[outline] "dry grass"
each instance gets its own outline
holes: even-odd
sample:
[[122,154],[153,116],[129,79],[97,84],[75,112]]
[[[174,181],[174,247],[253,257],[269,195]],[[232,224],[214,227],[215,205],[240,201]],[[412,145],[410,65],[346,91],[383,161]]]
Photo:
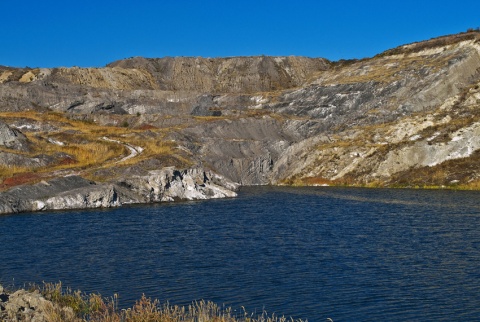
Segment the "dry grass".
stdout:
[[455,189],[462,190],[480,190],[480,179],[475,179],[466,184],[460,184],[455,187]]
[[213,122],[226,119],[230,117],[222,116],[194,116],[193,118],[197,121],[202,123],[205,122]]
[[394,58],[386,57],[354,61],[349,65],[340,64],[328,71],[317,74],[317,79],[325,80],[321,83],[325,85],[332,84],[349,84],[370,82],[389,83],[400,80],[404,77],[406,73],[414,74],[421,70],[429,69],[430,73],[438,71],[442,67],[447,66],[450,60],[455,57],[455,53],[446,54],[429,57],[428,61],[423,57],[405,57],[401,58],[395,57]]
[[[389,83],[403,79],[406,73],[413,75],[417,74],[419,78],[423,77],[421,71],[430,70],[429,73],[433,73],[448,65],[451,60],[459,55],[450,49],[455,49],[455,45],[462,41],[480,39],[480,32],[475,31],[467,33],[437,38],[429,41],[420,42],[398,47],[387,51],[372,58],[361,59],[343,60],[332,63],[332,67],[328,71],[315,72],[310,77],[309,82],[316,82],[324,85],[339,84],[347,84],[371,82]],[[447,50],[439,55],[431,55],[427,58],[419,56],[409,55],[423,50],[442,47]]]
[[480,32],[477,30],[470,30],[465,33],[456,34],[452,35],[433,38],[427,41],[418,42],[406,45],[401,46],[393,49],[388,50],[376,56],[377,57],[387,56],[392,55],[407,54],[437,47],[442,47],[452,45],[459,42],[469,40],[476,40],[480,39]]
[[445,188],[460,189],[477,190],[480,185],[480,152],[478,151],[468,157],[464,158],[449,160],[437,165],[430,167],[412,168],[393,175],[389,184],[394,186],[407,187],[432,188]]
[[[74,120],[61,113],[54,112],[40,113],[33,111],[23,111],[21,112],[8,112],[0,113],[0,118],[13,121],[21,119],[25,119],[52,125],[59,130],[55,132],[28,132],[24,133],[32,144],[32,150],[28,153],[21,153],[27,156],[32,158],[39,154],[54,156],[65,156],[58,158],[58,162],[42,168],[33,168],[13,166],[5,167],[0,167],[0,180],[23,174],[34,172],[47,174],[55,171],[68,169],[82,171],[116,166],[122,159],[131,153],[126,145],[142,148],[142,152],[135,157],[121,162],[121,165],[132,165],[151,157],[167,155],[172,155],[176,143],[164,140],[165,134],[173,129],[131,129],[113,126],[102,126],[88,121]],[[63,145],[53,144],[47,140],[52,139],[62,142]],[[154,132],[149,135],[141,135],[145,131]],[[106,141],[105,137],[119,142]],[[8,152],[20,153],[15,151]]]
[[98,294],[86,294],[63,287],[61,283],[45,283],[41,287],[33,285],[32,290],[39,290],[46,299],[50,300],[53,304],[47,308],[47,322],[81,322],[85,321],[106,322],[209,322],[270,322],[303,321],[274,315],[269,315],[265,312],[258,314],[249,314],[244,310],[240,313],[233,313],[231,308],[225,308],[209,301],[196,301],[188,306],[179,306],[167,304],[161,305],[158,300],[153,300],[143,295],[131,308],[120,309],[118,303],[118,294],[110,298],[105,298]]
[[9,177],[22,173],[26,173],[24,172],[30,171],[30,169],[26,167],[24,167],[13,165],[7,165],[9,166],[4,165],[0,165],[0,179]]

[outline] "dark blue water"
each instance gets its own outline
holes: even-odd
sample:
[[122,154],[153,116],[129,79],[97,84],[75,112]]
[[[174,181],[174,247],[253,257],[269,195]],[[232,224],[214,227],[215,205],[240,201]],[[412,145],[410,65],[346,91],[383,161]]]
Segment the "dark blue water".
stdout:
[[250,312],[266,312],[323,322],[328,318],[338,321],[471,321],[480,319],[480,193],[474,192],[324,188],[278,188],[258,187],[243,189],[237,199],[140,206],[108,210],[57,212],[0,216],[0,282],[7,285],[46,281],[51,282],[61,281],[65,285],[88,292],[99,292],[107,297],[119,292],[121,305],[129,306],[143,294],[179,305],[190,304],[193,300],[204,299],[236,308],[243,306]]

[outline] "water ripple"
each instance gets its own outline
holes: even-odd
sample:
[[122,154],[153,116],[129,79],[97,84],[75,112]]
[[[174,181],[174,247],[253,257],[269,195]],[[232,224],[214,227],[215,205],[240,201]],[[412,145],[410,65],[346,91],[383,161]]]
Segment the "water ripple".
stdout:
[[335,321],[400,320],[438,321],[451,319],[480,320],[480,230],[479,192],[323,188],[285,188],[257,187],[243,189],[237,199],[143,206],[105,210],[27,214],[0,217],[1,234],[0,282],[5,284],[61,280],[66,285],[88,292],[99,292],[105,295],[120,294],[121,305],[132,305],[142,294],[182,306],[200,298],[257,312],[268,311],[318,322],[329,317]]

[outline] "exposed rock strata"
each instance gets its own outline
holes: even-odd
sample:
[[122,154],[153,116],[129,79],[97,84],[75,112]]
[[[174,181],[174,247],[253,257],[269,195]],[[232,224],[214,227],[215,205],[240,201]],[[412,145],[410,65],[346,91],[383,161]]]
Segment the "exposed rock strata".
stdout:
[[26,151],[24,150],[28,150],[28,146],[27,139],[19,130],[13,129],[6,124],[0,120],[0,146],[12,149]]
[[236,197],[235,191],[238,187],[238,185],[222,177],[211,172],[198,168],[183,170],[178,170],[172,167],[151,171],[146,175],[125,177],[119,181],[119,185],[127,188],[138,197],[126,202],[153,202],[183,200],[194,200],[231,197]]
[[153,83],[151,88],[173,91],[185,91],[205,93],[252,93],[276,90],[294,87],[302,85],[312,73],[328,69],[328,61],[320,58],[291,57],[280,57],[258,56],[254,57],[209,58],[193,57],[149,59],[139,57],[119,61],[109,64],[108,67],[125,69],[129,72],[136,71],[146,71],[151,77]]
[[150,171],[148,175],[138,176],[130,176],[117,182],[107,183],[96,183],[77,176],[72,176],[57,178],[32,185],[25,185],[16,187],[0,194],[0,214],[33,211],[68,209],[106,208],[117,207],[126,204],[181,200],[192,200],[218,198],[235,197],[238,185],[214,173],[198,168],[183,170],[177,170],[171,167],[155,171]]

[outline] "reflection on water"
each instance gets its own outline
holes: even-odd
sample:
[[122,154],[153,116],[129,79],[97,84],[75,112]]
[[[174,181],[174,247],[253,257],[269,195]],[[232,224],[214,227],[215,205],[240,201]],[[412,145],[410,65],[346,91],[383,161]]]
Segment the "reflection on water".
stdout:
[[336,321],[399,320],[435,321],[451,319],[476,320],[480,319],[480,229],[479,192],[323,188],[287,188],[255,187],[242,189],[239,198],[234,199],[142,206],[100,211],[62,212],[0,216],[0,282],[20,285],[25,282],[60,281],[76,289],[108,295],[119,292],[122,305],[130,305],[143,294],[174,304],[184,305],[200,298],[239,308],[243,305],[249,311],[269,311],[319,322],[329,317]]

